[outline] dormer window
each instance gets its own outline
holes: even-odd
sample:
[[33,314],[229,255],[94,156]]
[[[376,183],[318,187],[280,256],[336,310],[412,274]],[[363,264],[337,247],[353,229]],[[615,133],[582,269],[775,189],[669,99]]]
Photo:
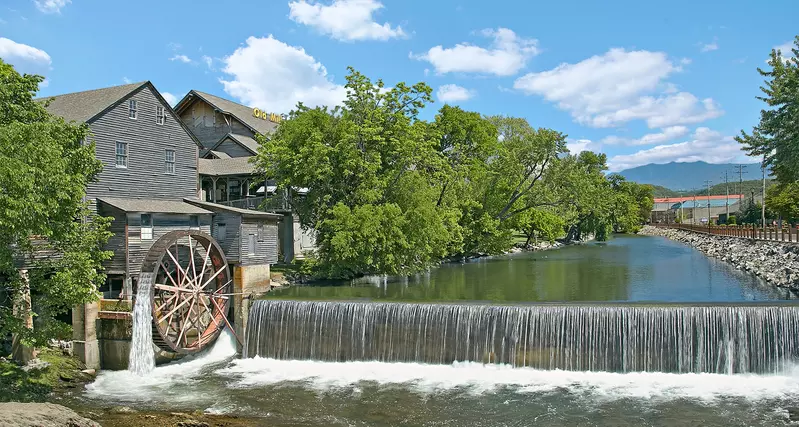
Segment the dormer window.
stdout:
[[137,101],[135,100],[129,100],[129,118],[132,119],[137,119]]

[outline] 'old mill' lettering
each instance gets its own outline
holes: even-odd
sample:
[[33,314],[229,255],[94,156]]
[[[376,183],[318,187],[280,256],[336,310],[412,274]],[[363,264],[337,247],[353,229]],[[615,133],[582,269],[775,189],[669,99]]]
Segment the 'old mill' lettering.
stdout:
[[257,108],[253,108],[253,116],[264,120],[268,120],[276,123],[280,123],[282,118],[280,115],[273,113],[268,113]]

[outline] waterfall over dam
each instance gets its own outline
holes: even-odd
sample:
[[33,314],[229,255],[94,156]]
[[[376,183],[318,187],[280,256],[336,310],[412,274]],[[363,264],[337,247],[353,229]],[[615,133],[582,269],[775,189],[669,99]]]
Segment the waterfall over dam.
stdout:
[[244,356],[292,360],[408,362],[443,364],[461,361],[505,364],[551,370],[623,372],[657,372],[766,373],[777,372],[799,357],[799,306],[779,305],[550,304],[509,306],[466,304],[423,304],[364,302],[327,302],[280,300],[262,300],[255,303],[250,313]]

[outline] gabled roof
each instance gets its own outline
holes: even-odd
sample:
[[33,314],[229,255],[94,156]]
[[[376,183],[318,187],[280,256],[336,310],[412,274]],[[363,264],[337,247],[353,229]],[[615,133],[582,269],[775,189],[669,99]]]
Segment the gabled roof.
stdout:
[[250,217],[256,217],[262,219],[269,219],[277,221],[283,218],[282,214],[271,213],[227,206],[215,203],[207,202],[191,199],[184,199],[185,202],[196,206],[216,212],[223,211],[231,212]]
[[249,175],[255,173],[255,165],[249,162],[252,157],[240,157],[224,159],[198,159],[198,172],[200,175],[213,176]]
[[258,146],[258,142],[254,138],[244,135],[229,133],[223,137],[210,149],[213,151],[217,149],[225,140],[230,139],[244,148],[249,151],[253,155],[257,155]]
[[278,124],[271,121],[253,117],[253,108],[213,95],[195,90],[191,90],[175,107],[175,111],[180,113],[191,104],[195,97],[204,101],[223,113],[229,114],[233,116],[254,132],[260,133],[266,135],[272,133],[277,128]]
[[38,98],[37,101],[48,103],[46,109],[52,114],[63,118],[67,121],[84,122],[89,123],[145,86],[149,87],[171,116],[188,134],[198,147],[203,148],[202,144],[177,115],[170,105],[150,81],[136,83],[65,94],[55,96]]
[[176,214],[211,214],[212,212],[182,201],[160,200],[138,199],[103,197],[99,197],[97,200],[125,212],[171,213]]
[[50,113],[63,118],[67,121],[85,122],[89,122],[110,107],[148,83],[148,81],[123,85],[47,97],[38,98],[37,100],[44,101],[51,100],[49,104],[46,108]]

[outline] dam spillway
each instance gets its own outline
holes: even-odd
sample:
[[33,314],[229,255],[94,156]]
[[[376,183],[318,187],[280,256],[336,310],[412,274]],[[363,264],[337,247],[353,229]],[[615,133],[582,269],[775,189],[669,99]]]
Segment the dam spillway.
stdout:
[[723,373],[777,373],[798,357],[799,305],[748,305],[573,304],[502,305],[276,300],[260,300],[251,309],[243,356],[291,360],[411,362],[441,364],[463,361],[503,364],[549,370],[624,372]]

